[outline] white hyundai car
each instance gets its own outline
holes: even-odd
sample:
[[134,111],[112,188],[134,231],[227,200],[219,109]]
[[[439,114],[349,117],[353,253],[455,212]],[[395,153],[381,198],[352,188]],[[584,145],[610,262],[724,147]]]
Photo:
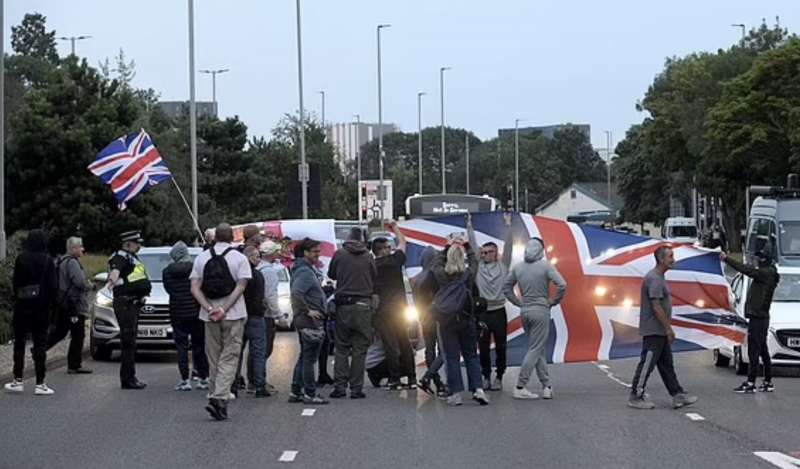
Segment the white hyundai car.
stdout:
[[[784,267],[778,266],[778,272],[780,276],[780,282],[774,294],[770,312],[770,325],[767,340],[768,347],[773,365],[780,366],[795,366],[800,367],[800,267]],[[746,342],[739,346],[714,349],[714,364],[719,367],[727,367],[732,361],[737,374],[746,374],[748,370],[748,351]],[[744,309],[748,293],[752,280],[748,277],[738,273],[731,282],[731,286],[734,296],[734,302],[737,315],[744,318]]]

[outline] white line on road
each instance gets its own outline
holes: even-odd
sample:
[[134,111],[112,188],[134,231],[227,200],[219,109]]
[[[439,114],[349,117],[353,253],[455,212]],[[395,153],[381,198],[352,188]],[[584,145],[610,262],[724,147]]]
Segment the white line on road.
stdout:
[[595,364],[608,378],[617,383],[625,387],[630,388],[631,384],[625,382],[616,377],[610,370],[609,366],[604,364],[600,364],[595,362]]
[[300,415],[309,417],[311,416],[314,416],[316,409],[310,408],[312,409],[303,409],[302,414]]
[[687,413],[685,414],[690,420],[695,421],[701,421],[705,420],[705,418],[699,414],[697,413]]
[[759,451],[753,453],[758,457],[768,462],[781,469],[795,469],[800,468],[800,459],[798,459],[780,452],[763,452]]
[[298,451],[284,451],[278,460],[280,462],[293,462],[295,459],[298,453]]

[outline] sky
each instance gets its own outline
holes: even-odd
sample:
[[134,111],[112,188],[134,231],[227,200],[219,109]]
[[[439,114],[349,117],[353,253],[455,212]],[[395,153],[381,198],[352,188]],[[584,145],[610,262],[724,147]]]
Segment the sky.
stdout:
[[[302,29],[305,108],[319,118],[322,89],[326,94],[326,122],[351,122],[358,113],[363,121],[378,122],[376,24],[392,24],[382,32],[383,120],[413,133],[417,127],[417,92],[427,92],[422,105],[423,127],[440,125],[439,67],[453,67],[445,76],[445,125],[469,129],[482,139],[496,137],[498,128],[513,127],[515,118],[523,119],[521,126],[572,122],[591,125],[593,145],[606,147],[605,129],[612,131],[614,144],[623,138],[627,129],[645,117],[634,108],[668,57],[726,48],[740,39],[740,30],[730,25],[737,22],[756,27],[764,18],[773,25],[776,15],[791,32],[800,32],[800,8],[795,0],[671,0],[665,3],[636,0],[447,0],[302,0]],[[195,0],[195,69],[231,69],[216,78],[220,117],[238,115],[248,126],[250,135],[267,136],[283,115],[298,110],[296,3],[290,0]],[[19,24],[26,12],[41,12],[59,36],[92,35],[76,45],[76,53],[94,65],[122,50],[136,63],[135,87],[155,89],[164,101],[189,99],[188,0],[5,0],[5,36],[10,39],[11,26]],[[196,74],[197,100],[211,100],[211,76]],[[69,55],[69,41],[59,41],[59,54]]]

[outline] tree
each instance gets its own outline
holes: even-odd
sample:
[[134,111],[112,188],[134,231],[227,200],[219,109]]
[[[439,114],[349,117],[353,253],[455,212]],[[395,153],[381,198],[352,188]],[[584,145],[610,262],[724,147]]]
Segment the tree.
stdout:
[[18,54],[25,56],[41,59],[54,64],[58,63],[59,59],[56,47],[55,36],[55,31],[47,31],[46,26],[46,17],[38,13],[33,13],[24,15],[22,23],[18,26],[12,26],[11,44],[14,51]]

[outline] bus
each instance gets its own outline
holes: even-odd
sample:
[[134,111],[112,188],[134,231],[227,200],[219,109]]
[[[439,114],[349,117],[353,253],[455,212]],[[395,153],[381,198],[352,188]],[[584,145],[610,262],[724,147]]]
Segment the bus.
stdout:
[[405,202],[406,219],[437,217],[458,214],[486,212],[490,212],[498,210],[501,206],[498,199],[485,195],[451,194],[416,194],[407,198]]

